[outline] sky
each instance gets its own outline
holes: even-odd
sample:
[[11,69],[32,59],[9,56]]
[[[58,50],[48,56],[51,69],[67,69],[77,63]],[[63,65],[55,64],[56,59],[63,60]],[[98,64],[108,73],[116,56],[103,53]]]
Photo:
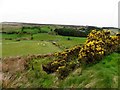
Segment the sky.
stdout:
[[0,22],[8,21],[9,22],[24,22],[31,23],[50,24],[56,24],[75,25],[89,25],[102,27],[106,26],[105,27],[109,26],[112,27],[118,27],[118,4],[119,0],[0,0]]

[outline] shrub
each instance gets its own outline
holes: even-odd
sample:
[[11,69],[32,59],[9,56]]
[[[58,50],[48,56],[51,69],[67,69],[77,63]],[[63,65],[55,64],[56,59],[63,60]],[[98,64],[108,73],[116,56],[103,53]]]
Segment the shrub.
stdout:
[[111,53],[112,52],[117,50],[119,46],[120,42],[117,41],[119,41],[119,37],[117,36],[110,36],[110,31],[108,30],[109,31],[105,30],[99,31],[94,30],[89,34],[87,39],[88,39],[85,44],[82,48],[79,53],[79,62],[82,63],[88,64],[89,63],[95,63],[99,60],[100,60],[106,55]]
[[72,48],[66,50],[62,52],[55,53],[56,60],[55,60],[51,62],[46,65],[43,65],[43,70],[47,72],[48,73],[58,72],[57,73],[59,79],[64,79],[69,73],[70,72],[72,71],[81,64],[82,65],[88,64],[95,63],[102,59],[104,56],[109,54],[120,49],[120,37],[119,35],[115,36],[110,36],[111,31],[104,30],[100,31],[92,30],[92,31],[88,36],[86,43],[82,46],[82,49],[80,46],[76,46]]

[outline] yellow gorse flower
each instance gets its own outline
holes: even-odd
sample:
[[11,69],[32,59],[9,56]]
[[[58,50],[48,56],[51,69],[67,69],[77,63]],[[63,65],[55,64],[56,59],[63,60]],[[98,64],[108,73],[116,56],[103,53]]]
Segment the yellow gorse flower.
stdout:
[[88,61],[85,62],[89,62],[90,59],[93,59],[94,60],[102,58],[105,54],[105,53],[109,53],[115,50],[116,50],[120,43],[120,36],[118,39],[118,36],[110,36],[111,31],[109,30],[105,30],[107,29],[100,31],[92,30],[91,33],[90,32],[84,46],[82,47],[79,53],[79,58],[80,60],[84,59],[83,60],[87,59]]

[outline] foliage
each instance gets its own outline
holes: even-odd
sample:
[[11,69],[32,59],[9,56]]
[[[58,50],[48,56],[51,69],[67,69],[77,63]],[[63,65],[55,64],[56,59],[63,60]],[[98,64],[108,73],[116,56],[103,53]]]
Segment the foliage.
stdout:
[[[3,88],[118,88],[118,76],[119,70],[118,65],[120,65],[120,61],[119,63],[120,57],[120,53],[113,53],[109,55],[104,57],[103,60],[96,64],[88,67],[83,70],[81,75],[81,67],[74,70],[64,79],[63,80],[59,80],[57,79],[55,74],[48,74],[44,72],[41,66],[42,64],[46,64],[50,62],[52,61],[50,60],[54,60],[54,56],[52,57],[41,58],[37,59],[29,60],[29,64],[30,66],[29,70],[26,71],[26,70],[21,73],[20,71],[18,77],[15,76],[17,75],[17,73],[12,74],[15,78],[11,77],[8,79],[8,83],[6,87],[5,86],[3,82]],[[18,63],[14,63],[17,67],[19,62]],[[8,67],[10,63],[7,62]],[[15,69],[11,68],[12,71]],[[8,72],[7,72],[7,73],[11,74]],[[6,75],[8,74],[3,74]],[[59,76],[58,73],[57,75]],[[6,77],[5,79],[7,79]],[[16,62],[16,59],[15,60]]]
[[87,34],[84,30],[80,31],[75,29],[63,28],[59,29],[55,29],[54,31],[60,35],[67,36],[81,37],[86,37],[87,35]]
[[55,53],[56,60],[53,61],[48,63],[49,64],[43,65],[43,70],[47,72],[48,73],[50,73],[57,72],[58,78],[61,79],[62,79],[68,75],[70,71],[74,70],[75,67],[77,67],[76,63],[77,65],[78,61],[77,63],[77,59],[79,52],[79,51],[81,47],[80,46],[76,46],[74,47],[62,52]]
[[91,26],[88,26],[84,27],[79,27],[79,29],[76,28],[78,27],[74,28],[70,27],[72,28],[63,27],[65,28],[57,28],[54,30],[57,34],[65,36],[69,36],[80,37],[87,37],[87,36],[93,29],[97,29],[95,30],[99,31],[103,29],[97,27]]
[[101,31],[98,31],[94,30],[88,35],[88,39],[85,44],[81,49],[79,53],[79,62],[82,63],[88,64],[89,63],[94,63],[98,60],[101,60],[104,56],[109,54],[117,50],[118,48],[119,46],[120,48],[120,37],[118,36],[110,36],[110,31],[105,30]]
[[95,63],[103,58],[104,56],[109,54],[115,51],[117,51],[117,50],[120,46],[120,37],[118,36],[110,36],[110,31],[105,30],[99,31],[93,30],[88,36],[86,43],[84,44],[82,48],[80,46],[76,46],[72,48],[65,51],[59,53],[55,53],[56,57],[57,56],[55,61],[53,61],[47,64],[48,65],[43,65],[44,71],[48,72],[49,73],[57,72],[58,76],[58,78],[62,79],[68,75],[70,71],[74,70],[75,68],[76,67],[80,65]]

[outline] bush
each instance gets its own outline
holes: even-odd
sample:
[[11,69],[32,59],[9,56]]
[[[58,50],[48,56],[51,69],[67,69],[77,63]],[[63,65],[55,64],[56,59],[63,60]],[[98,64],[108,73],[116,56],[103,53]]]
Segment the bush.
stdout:
[[81,64],[82,65],[95,63],[102,59],[104,56],[109,54],[120,49],[120,36],[116,35],[118,36],[110,36],[110,31],[106,31],[106,30],[99,31],[93,30],[88,36],[87,40],[86,42],[82,48],[80,46],[76,46],[65,51],[61,52],[55,53],[56,60],[55,60],[51,62],[46,65],[43,65],[43,70],[49,73],[57,72],[58,77],[59,79],[63,79],[68,75],[70,74],[68,73],[72,71]]
[[77,60],[74,59],[77,59],[79,52],[81,47],[80,46],[76,46],[74,47],[69,49],[65,51],[56,53],[54,55],[56,58],[57,59],[53,61],[48,63],[49,64],[43,65],[42,66],[44,71],[48,73],[50,73],[57,72],[58,78],[61,79],[65,78],[68,74],[69,76],[69,72],[73,70],[77,65]]
[[112,52],[117,50],[119,46],[120,42],[119,41],[119,37],[117,36],[110,36],[110,31],[102,30],[104,31],[98,31],[94,30],[88,35],[88,39],[85,44],[82,48],[79,53],[79,62],[82,63],[88,64],[91,63],[96,63],[97,61],[102,59],[105,55],[110,54]]

